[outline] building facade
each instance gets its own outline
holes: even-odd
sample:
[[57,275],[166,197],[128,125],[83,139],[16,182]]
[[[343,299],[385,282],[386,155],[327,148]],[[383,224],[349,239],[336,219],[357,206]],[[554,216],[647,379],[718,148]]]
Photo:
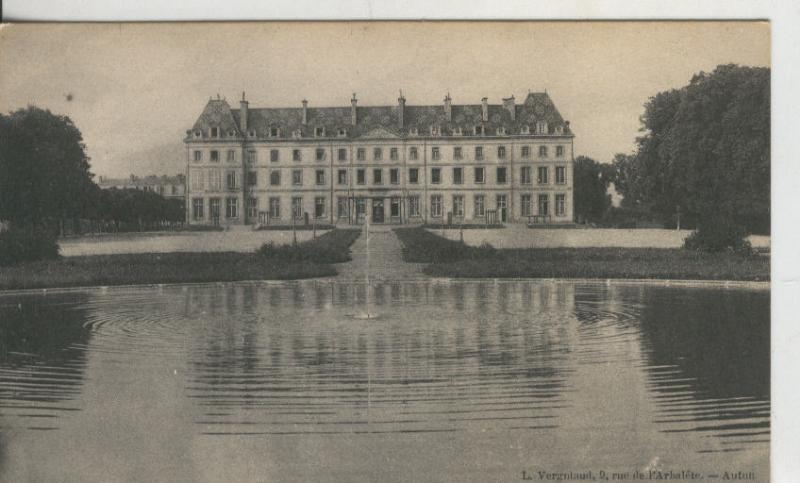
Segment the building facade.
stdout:
[[298,108],[250,108],[243,94],[239,109],[232,109],[224,99],[210,99],[185,139],[187,162],[187,222],[191,224],[263,224],[284,225],[312,220],[318,223],[356,224],[368,217],[372,223],[527,223],[564,224],[573,222],[573,133],[546,93],[531,93],[518,105],[513,96],[491,105],[485,97],[479,105],[453,105],[449,93],[439,106],[408,106],[401,93],[396,106],[359,106],[354,93],[349,107],[312,108],[305,99]]
[[131,174],[129,178],[110,178],[103,176],[99,176],[97,185],[103,189],[132,189],[155,192],[166,198],[184,200],[186,195],[186,184],[185,175],[179,174],[176,176],[160,176],[150,175],[141,177]]

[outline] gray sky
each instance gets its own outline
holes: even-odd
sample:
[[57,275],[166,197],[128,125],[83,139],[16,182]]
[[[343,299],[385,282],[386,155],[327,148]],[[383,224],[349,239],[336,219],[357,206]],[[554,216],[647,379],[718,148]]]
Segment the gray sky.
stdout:
[[99,175],[168,174],[182,170],[182,139],[210,96],[222,95],[235,107],[244,90],[252,107],[298,106],[304,97],[314,106],[348,105],[351,94],[356,91],[360,105],[394,104],[401,88],[409,104],[439,104],[448,90],[455,103],[478,103],[484,95],[494,104],[513,93],[521,101],[528,91],[547,91],[576,134],[575,151],[607,163],[615,153],[632,151],[645,101],[656,92],[685,85],[696,71],[711,71],[719,63],[770,66],[769,24],[762,22],[517,22],[495,23],[474,22],[338,23],[140,24],[54,24],[5,26],[0,34],[0,111],[8,112],[31,103],[71,117],[83,134],[94,172]]

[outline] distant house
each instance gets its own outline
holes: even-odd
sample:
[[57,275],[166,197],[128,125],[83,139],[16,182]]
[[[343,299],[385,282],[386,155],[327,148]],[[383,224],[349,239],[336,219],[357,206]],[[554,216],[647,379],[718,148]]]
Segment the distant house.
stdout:
[[112,188],[121,189],[132,189],[155,192],[169,199],[177,199],[184,200],[186,191],[186,180],[185,175],[181,174],[174,176],[160,176],[150,175],[142,177],[132,175],[127,178],[111,178],[100,176],[98,180],[98,185],[103,189],[108,189]]

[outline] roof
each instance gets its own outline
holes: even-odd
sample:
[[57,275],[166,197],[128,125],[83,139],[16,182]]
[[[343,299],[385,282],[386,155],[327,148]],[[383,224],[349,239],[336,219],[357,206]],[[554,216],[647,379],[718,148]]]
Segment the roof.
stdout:
[[102,176],[98,178],[97,184],[102,187],[121,186],[133,186],[162,185],[173,184],[178,185],[185,184],[184,175],[180,174],[176,176],[169,176],[165,175],[159,176],[153,175],[149,175],[142,177],[114,178],[110,178]]
[[[547,93],[529,93],[522,103],[513,105],[487,104],[488,121],[482,122],[482,104],[461,105],[451,104],[451,121],[447,120],[444,104],[423,106],[404,105],[403,114],[403,126],[399,122],[400,106],[358,106],[356,112],[357,124],[353,126],[351,120],[351,107],[307,107],[307,123],[303,124],[303,108],[248,108],[247,132],[254,131],[256,138],[276,138],[270,135],[270,128],[278,128],[278,139],[292,138],[297,130],[306,138],[314,137],[316,127],[324,127],[326,137],[337,137],[340,129],[345,129],[347,138],[370,137],[406,137],[416,128],[420,136],[428,135],[432,126],[438,127],[443,136],[451,135],[460,128],[464,136],[471,135],[475,126],[483,125],[488,135],[496,134],[498,127],[505,127],[507,134],[520,134],[524,125],[529,127],[531,134],[535,132],[536,122],[543,121],[547,123],[548,134],[554,134],[559,126],[565,135],[573,135],[568,123],[564,120]],[[210,138],[210,129],[214,127],[220,128],[219,136],[223,138],[241,138],[244,134],[241,129],[241,109],[231,109],[225,100],[211,99],[187,135],[205,139]],[[513,107],[515,116],[512,120],[511,112]],[[512,98],[503,101],[514,102]]]

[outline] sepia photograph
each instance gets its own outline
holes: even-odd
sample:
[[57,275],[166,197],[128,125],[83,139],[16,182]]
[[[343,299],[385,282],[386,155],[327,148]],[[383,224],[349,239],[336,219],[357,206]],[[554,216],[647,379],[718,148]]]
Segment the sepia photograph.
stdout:
[[771,481],[771,23],[752,20],[688,21],[307,21],[168,23],[0,23],[0,482],[191,482],[720,481]]

